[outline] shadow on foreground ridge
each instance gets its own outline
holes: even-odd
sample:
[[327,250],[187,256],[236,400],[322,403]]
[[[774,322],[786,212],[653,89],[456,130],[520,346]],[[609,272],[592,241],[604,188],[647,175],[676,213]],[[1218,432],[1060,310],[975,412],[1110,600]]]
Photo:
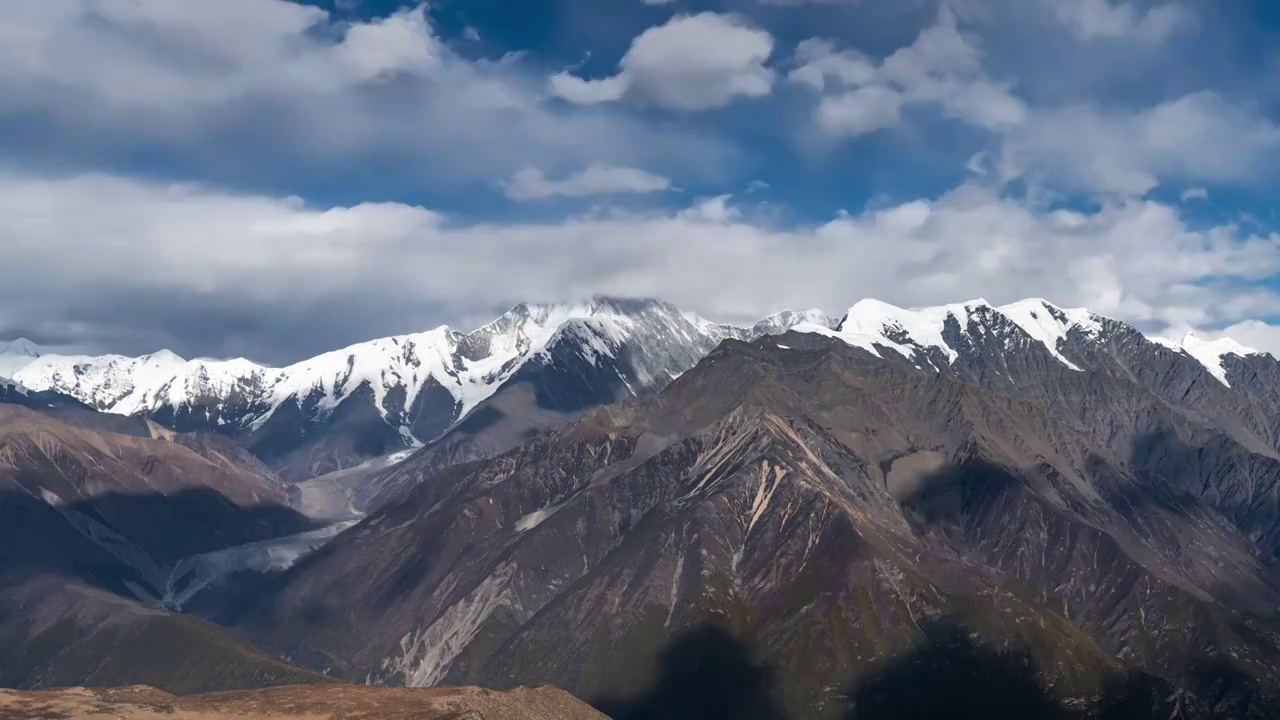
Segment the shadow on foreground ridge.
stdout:
[[912,651],[892,658],[859,677],[843,695],[843,706],[809,714],[783,710],[775,669],[753,657],[749,649],[724,630],[713,625],[700,626],[677,639],[659,657],[653,685],[637,698],[597,700],[594,706],[614,720],[808,720],[815,717],[842,720],[1158,720],[1210,718],[1197,703],[1159,679],[1136,672],[1110,679],[1091,702],[1066,707],[1041,684],[1039,669],[1027,651],[997,651],[978,642],[962,625],[946,619],[925,625],[920,643]]

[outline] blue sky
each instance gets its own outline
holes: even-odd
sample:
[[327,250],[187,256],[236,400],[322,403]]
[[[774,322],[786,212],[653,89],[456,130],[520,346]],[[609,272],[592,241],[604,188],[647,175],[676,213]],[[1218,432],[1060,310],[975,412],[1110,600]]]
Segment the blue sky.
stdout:
[[466,329],[517,301],[556,301],[594,292],[661,296],[711,318],[744,321],[779,309],[817,306],[835,314],[864,296],[908,306],[1037,296],[1128,320],[1152,333],[1226,333],[1254,347],[1280,352],[1280,255],[1274,192],[1280,149],[1279,10],[1274,3],[1173,0],[670,0],[437,0],[428,5],[377,0],[295,3],[284,0],[45,0],[0,10],[0,239],[0,339],[22,335],[56,347],[136,353],[167,346],[184,355],[243,356],[279,363],[363,339],[448,324]]

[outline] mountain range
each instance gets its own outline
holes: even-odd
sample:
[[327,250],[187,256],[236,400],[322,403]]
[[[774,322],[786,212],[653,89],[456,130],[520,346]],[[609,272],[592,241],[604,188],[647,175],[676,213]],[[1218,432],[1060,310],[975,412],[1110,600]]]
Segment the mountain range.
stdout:
[[119,356],[68,356],[43,353],[36,344],[20,339],[0,350],[0,375],[33,390],[63,393],[103,412],[147,417],[179,431],[210,430],[238,438],[286,476],[301,479],[349,467],[376,456],[435,440],[505,387],[519,384],[549,365],[563,377],[560,385],[538,382],[540,407],[551,413],[564,413],[661,388],[727,337],[748,337],[785,330],[798,322],[831,322],[819,313],[780,313],[748,329],[712,323],[659,301],[596,298],[584,303],[564,305],[519,305],[484,327],[465,334],[443,327],[421,333],[378,339],[334,351],[279,369],[243,360],[186,360],[166,350],[135,358]]
[[[837,319],[818,312],[781,313],[749,328],[710,323],[660,301],[600,299],[574,306],[521,306],[469,335],[443,330],[367,343],[282,369],[153,355],[138,359],[53,357],[24,342],[0,357],[16,440],[0,433],[0,480],[7,469],[28,524],[5,542],[14,548],[0,568],[28,568],[141,606],[197,564],[182,560],[311,531],[317,522],[286,507],[324,483],[345,485],[355,506],[340,531],[301,558],[219,579],[181,608],[226,629],[226,638],[308,677],[383,685],[559,685],[616,718],[704,716],[671,709],[692,699],[735,710],[719,717],[926,718],[963,708],[962,717],[1269,718],[1280,710],[1280,362],[1227,340],[1149,338],[1127,323],[1035,299],[998,307],[980,301],[914,311],[862,300]],[[57,484],[86,472],[47,465],[32,448],[90,433],[91,444],[61,441],[55,456],[113,479],[90,484],[149,492],[132,479],[197,457],[224,463],[222,471],[182,476],[236,511],[149,535],[129,515],[61,509],[103,494]],[[160,503],[149,516],[181,519],[180,503]],[[115,447],[149,447],[141,456]]]
[[[283,368],[268,367],[245,360],[186,360],[166,350],[139,357],[47,354],[36,344],[21,338],[0,348],[0,376],[30,390],[59,393],[106,413],[145,417],[177,431],[210,431],[236,438],[288,480],[302,480],[360,465],[369,459],[433,443],[470,420],[471,428],[515,415],[506,432],[489,428],[487,436],[504,436],[481,446],[505,449],[531,427],[550,427],[591,407],[660,390],[725,339],[749,340],[798,328],[831,333],[856,346],[888,348],[897,353],[954,362],[963,339],[948,334],[948,317],[963,327],[970,312],[989,310],[1020,329],[1019,337],[1044,344],[1055,358],[1078,370],[1056,350],[1070,333],[1137,332],[1130,327],[1083,310],[1065,310],[1037,299],[994,308],[984,301],[910,311],[868,299],[857,304],[838,320],[818,310],[780,312],[747,327],[711,322],[661,301],[597,297],[579,304],[518,305],[491,323],[466,334],[443,327],[422,333],[378,339],[324,354]],[[1205,341],[1190,334],[1180,342],[1151,338],[1173,351],[1196,359],[1209,373],[1229,388],[1228,365],[1260,354],[1231,340]]]

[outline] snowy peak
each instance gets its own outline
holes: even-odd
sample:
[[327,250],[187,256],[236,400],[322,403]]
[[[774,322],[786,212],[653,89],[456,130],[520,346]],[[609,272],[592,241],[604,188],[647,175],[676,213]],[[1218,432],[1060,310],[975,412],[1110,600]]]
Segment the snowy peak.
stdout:
[[375,339],[323,354],[283,368],[266,367],[244,360],[186,360],[167,350],[135,358],[111,355],[98,357],[46,355],[38,358],[22,355],[8,373],[30,388],[67,393],[103,411],[170,418],[195,414],[215,428],[252,431],[262,428],[285,403],[298,407],[311,422],[322,420],[356,393],[368,393],[379,416],[411,444],[431,438],[414,438],[412,431],[420,394],[431,389],[430,404],[441,407],[440,389],[453,399],[443,405],[456,421],[493,394],[529,360],[545,356],[549,347],[561,341],[574,345],[574,352],[592,363],[620,358],[623,345],[634,346],[627,356],[633,381],[665,383],[669,375],[682,373],[726,337],[742,332],[689,315],[670,304],[659,300],[594,297],[577,303],[517,305],[494,321],[470,333],[459,333],[444,326],[420,333]]
[[906,309],[873,299],[865,299],[852,306],[833,332],[809,325],[798,329],[837,337],[852,345],[862,347],[879,356],[879,348],[888,348],[907,358],[920,367],[932,367],[940,370],[939,363],[952,364],[963,353],[981,346],[1011,353],[1029,341],[1043,345],[1053,358],[1070,369],[1080,371],[1080,367],[1063,354],[1064,344],[1073,332],[1087,339],[1096,339],[1103,334],[1105,318],[1083,309],[1064,309],[1042,299],[1030,299],[995,308],[983,298],[964,303],[912,309]]
[[837,327],[839,321],[831,317],[821,310],[815,309],[800,311],[785,310],[766,317],[751,328],[750,333],[755,336],[778,335],[783,334],[801,325],[814,325],[830,329]]
[[410,406],[427,379],[434,377],[447,387],[446,380],[457,376],[452,357],[457,343],[453,332],[443,326],[427,332],[376,339],[320,355],[279,370],[262,369],[264,379],[271,379],[270,404],[273,408],[289,400],[314,399],[320,412],[328,412],[365,386],[374,394],[375,404],[384,409],[388,392],[394,388],[403,388],[406,394],[404,406]]
[[[945,338],[948,321],[955,322],[961,333],[966,332],[973,318],[991,309],[990,304],[981,299],[965,303],[915,309],[906,309],[873,299],[864,299],[852,306],[835,329],[829,334],[853,345],[864,348],[879,356],[878,347],[888,348],[915,362],[924,356],[923,363],[934,364],[926,357],[935,349],[950,363],[956,359],[958,353]],[[802,329],[812,331],[816,326],[806,325]]]
[[111,355],[98,357],[47,355],[32,360],[14,374],[14,379],[36,390],[50,390],[70,395],[96,408],[122,414],[135,414],[152,411],[165,406],[177,406],[196,397],[221,397],[261,369],[245,361],[187,361],[167,350],[136,358]]
[[625,323],[628,319],[643,316],[680,316],[680,311],[670,304],[650,299],[621,299],[602,296],[595,296],[581,302],[550,304],[518,304],[492,322],[465,335],[460,341],[461,353],[473,361],[497,358],[508,360],[520,355],[544,349],[562,326],[571,321],[606,317]]
[[[833,331],[814,324],[801,325],[797,330],[832,336],[880,356],[879,348],[891,349],[922,367],[938,365],[929,355],[932,349],[941,352],[948,363],[953,363],[962,349],[954,332],[958,329],[961,338],[975,332],[989,332],[1001,321],[1010,323],[1032,340],[1042,345],[1059,362],[1076,372],[1084,369],[1063,354],[1073,336],[1093,343],[1118,327],[1133,331],[1130,326],[1081,308],[1062,308],[1042,299],[1033,298],[997,307],[981,299],[966,303],[914,309],[905,309],[877,300],[867,299],[855,304]],[[1223,359],[1228,356],[1246,357],[1260,353],[1229,338],[1205,340],[1191,332],[1180,341],[1151,337],[1146,339],[1192,357],[1220,382],[1229,387]],[[1014,348],[1006,330],[999,334],[1010,351]],[[948,330],[948,324],[953,321],[959,326]]]
[[8,343],[0,346],[0,355],[10,355],[36,358],[43,354],[43,349],[35,343],[25,338],[18,338]]
[[[462,337],[458,343],[466,380],[467,396],[462,404],[464,413],[491,395],[530,359],[539,358],[545,362],[551,349],[563,343],[572,343],[586,360],[595,366],[608,357],[616,359],[624,345],[636,345],[636,371],[642,380],[648,379],[644,355],[666,351],[679,356],[691,342],[704,354],[725,335],[714,332],[714,324],[691,317],[670,303],[653,299],[633,299],[595,296],[581,302],[554,304],[519,304],[490,324]],[[713,341],[708,339],[709,334],[716,334]]]
[[1104,318],[1084,309],[1064,309],[1037,297],[998,307],[998,311],[1046,348],[1056,359],[1074,370],[1081,370],[1061,353],[1061,346],[1073,328],[1088,337],[1096,337],[1102,333]]
[[186,360],[166,348],[156,352],[145,355],[140,358],[151,366],[160,367],[175,366],[185,364]]
[[43,348],[24,338],[19,338],[6,344],[0,344],[0,377],[11,377],[33,360],[43,355]]
[[1248,347],[1230,338],[1221,338],[1214,340],[1206,340],[1189,331],[1180,342],[1162,338],[1152,338],[1157,342],[1172,349],[1186,353],[1203,365],[1207,371],[1225,386],[1230,387],[1224,362],[1227,356],[1245,357],[1262,354],[1260,351]]
[[594,367],[601,368],[607,363],[632,394],[659,388],[694,365],[723,340],[730,337],[741,338],[750,334],[748,330],[714,323],[662,301],[652,300],[621,300],[613,298],[594,298],[589,317],[569,317],[539,352],[540,357],[550,358],[550,353],[559,352],[567,346]]

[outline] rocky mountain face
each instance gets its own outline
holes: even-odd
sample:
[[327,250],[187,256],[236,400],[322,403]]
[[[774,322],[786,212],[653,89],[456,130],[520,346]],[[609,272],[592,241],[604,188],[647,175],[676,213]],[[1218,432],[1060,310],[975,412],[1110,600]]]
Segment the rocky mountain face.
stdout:
[[[819,313],[782,313],[750,329],[714,324],[660,301],[599,298],[577,305],[519,305],[490,324],[466,334],[444,327],[418,334],[373,340],[283,368],[263,367],[245,360],[185,360],[166,350],[139,358],[42,355],[38,347],[21,340],[0,352],[0,374],[34,391],[52,391],[76,398],[96,410],[148,418],[177,431],[212,431],[235,437],[288,478],[299,480],[355,466],[371,458],[432,441],[474,414],[472,426],[499,424],[488,435],[514,436],[559,422],[588,408],[660,389],[727,337],[751,337],[822,319]],[[507,398],[479,407],[505,389]],[[516,417],[498,423],[497,416],[511,413]]]
[[[1277,573],[1280,472],[1275,433],[1274,359],[1244,349],[1150,341],[1127,324],[1030,300],[1000,309],[981,302],[915,312],[860,302],[838,324],[799,323],[791,332],[745,342],[729,338],[660,393],[586,411],[577,421],[533,436],[488,460],[421,467],[399,494],[322,549],[219,615],[288,660],[372,683],[418,686],[469,683],[497,686],[555,683],[621,717],[650,717],[686,678],[707,672],[758,717],[927,717],[931,711],[1005,707],[964,717],[1268,718],[1280,713],[1280,578]],[[424,451],[397,467],[402,473],[431,456]]]

